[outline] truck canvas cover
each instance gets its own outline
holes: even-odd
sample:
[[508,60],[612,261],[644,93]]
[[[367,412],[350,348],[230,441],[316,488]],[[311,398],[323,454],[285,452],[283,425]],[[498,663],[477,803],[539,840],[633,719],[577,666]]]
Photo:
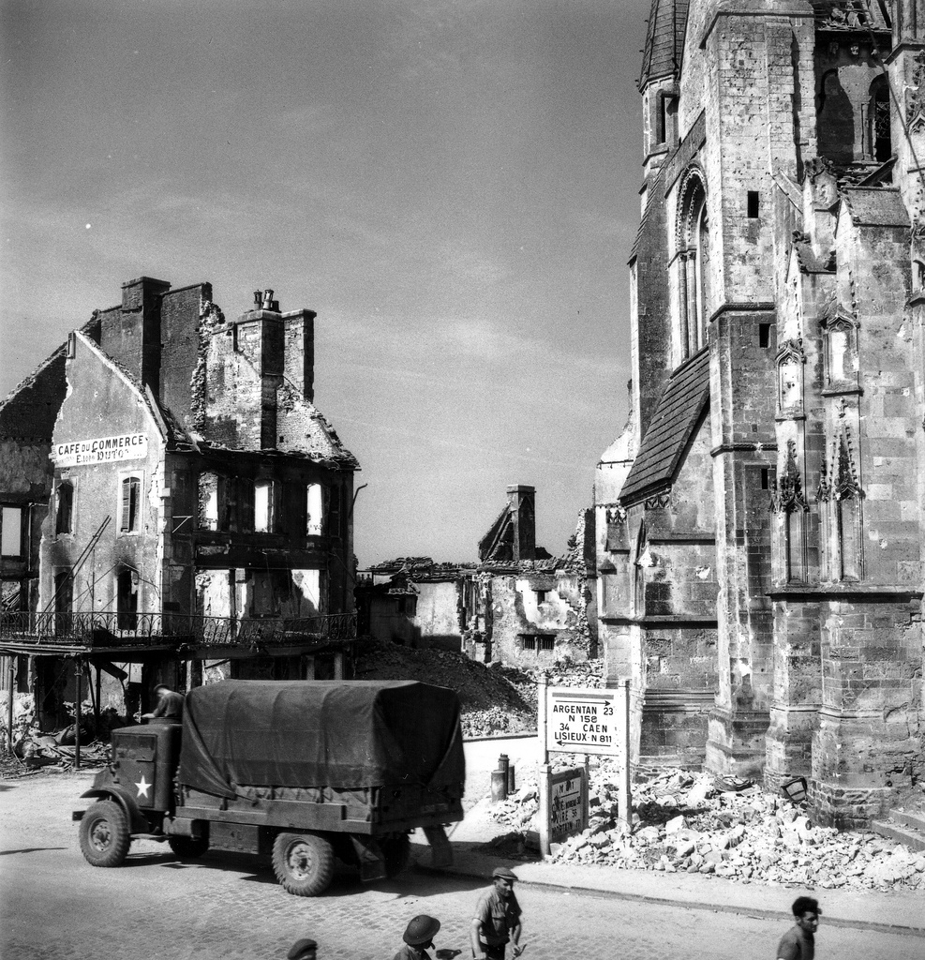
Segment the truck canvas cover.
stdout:
[[236,797],[238,786],[355,788],[417,785],[434,790],[446,786],[460,790],[465,778],[459,702],[454,690],[412,681],[230,681],[196,687],[186,695],[179,780],[188,787],[228,798]]

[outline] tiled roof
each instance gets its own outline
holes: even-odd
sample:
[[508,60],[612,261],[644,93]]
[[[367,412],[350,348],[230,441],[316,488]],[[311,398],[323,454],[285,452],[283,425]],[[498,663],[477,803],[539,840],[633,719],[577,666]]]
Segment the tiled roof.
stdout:
[[900,194],[897,189],[853,187],[845,189],[844,193],[850,215],[853,223],[858,225],[910,227],[910,219]]
[[682,55],[689,5],[689,0],[652,0],[639,84],[640,90],[648,81],[664,76],[672,76],[678,72]]
[[674,372],[666,385],[651,423],[621,491],[620,498],[621,503],[635,502],[666,488],[672,482],[694,429],[709,399],[709,351],[705,348]]

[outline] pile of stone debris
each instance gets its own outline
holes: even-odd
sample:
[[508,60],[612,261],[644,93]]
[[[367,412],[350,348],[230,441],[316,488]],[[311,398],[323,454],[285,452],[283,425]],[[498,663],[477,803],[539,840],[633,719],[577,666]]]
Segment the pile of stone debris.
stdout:
[[[708,774],[671,770],[650,771],[633,784],[634,824],[631,834],[616,820],[616,793],[612,765],[605,759],[591,770],[591,814],[589,828],[552,849],[553,860],[658,871],[697,873],[747,882],[821,888],[925,889],[925,852],[911,852],[903,845],[866,832],[842,832],[813,824],[806,814],[805,806],[741,781],[721,781]],[[523,783],[516,794],[492,807],[493,818],[526,835],[536,830],[538,803],[536,780]],[[557,759],[554,768],[572,765],[567,759]]]
[[521,686],[513,684],[508,671],[498,670],[472,660],[460,653],[430,649],[413,649],[391,643],[368,641],[358,646],[354,670],[355,679],[397,679],[416,680],[447,687],[458,691],[462,708],[462,723],[464,736],[486,736],[494,733],[530,731],[536,728],[536,709],[524,696]]
[[467,738],[536,730],[537,723],[537,681],[544,671],[551,686],[577,686],[598,687],[603,685],[603,660],[574,661],[565,658],[542,668],[524,669],[496,664],[488,665],[474,661],[460,653],[430,649],[414,649],[386,642],[364,641],[357,649],[354,671],[356,679],[412,679],[456,689],[461,701],[463,733]]

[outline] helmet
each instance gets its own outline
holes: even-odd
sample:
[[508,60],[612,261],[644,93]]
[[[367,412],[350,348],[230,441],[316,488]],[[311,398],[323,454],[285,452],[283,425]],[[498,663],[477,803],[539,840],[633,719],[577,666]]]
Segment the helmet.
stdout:
[[434,918],[426,915],[418,915],[410,921],[403,936],[405,943],[412,946],[421,946],[429,944],[439,930],[441,926],[440,922]]

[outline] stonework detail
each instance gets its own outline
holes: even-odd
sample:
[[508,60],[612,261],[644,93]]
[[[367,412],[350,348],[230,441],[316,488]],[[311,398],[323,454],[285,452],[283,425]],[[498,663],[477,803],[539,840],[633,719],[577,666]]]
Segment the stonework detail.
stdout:
[[702,762],[709,771],[762,777],[771,787],[792,776],[806,776],[817,818],[832,824],[859,826],[913,790],[925,768],[922,605],[925,583],[925,186],[925,26],[917,0],[877,5],[848,0],[795,8],[792,4],[692,0],[682,17],[667,17],[663,0],[653,0],[640,88],[647,105],[671,91],[677,138],[668,151],[645,148],[643,216],[629,262],[634,284],[632,417],[597,478],[602,527],[597,539],[599,635],[608,683],[628,676],[634,691],[634,749],[641,760]]

